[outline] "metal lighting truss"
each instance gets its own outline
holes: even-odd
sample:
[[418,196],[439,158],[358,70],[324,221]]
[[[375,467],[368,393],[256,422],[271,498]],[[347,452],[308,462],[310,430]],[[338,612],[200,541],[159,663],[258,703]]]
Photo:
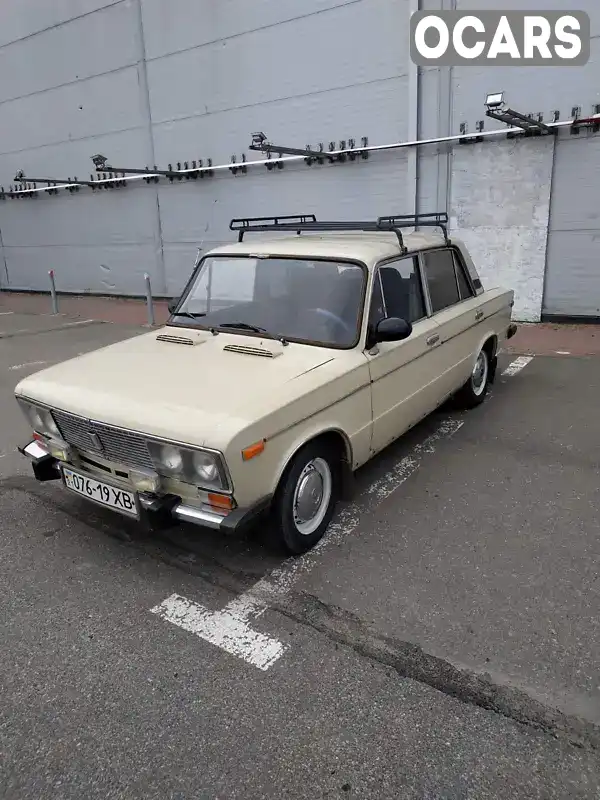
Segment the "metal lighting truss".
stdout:
[[[75,179],[60,180],[52,178],[28,178],[21,170],[15,177],[15,181],[26,185],[22,190],[11,186],[8,192],[0,188],[0,198],[30,196],[42,193],[57,194],[59,190],[78,191],[83,185],[95,189],[122,187],[133,181],[158,182],[162,176],[172,181],[202,178],[229,171],[235,174],[239,171],[243,173],[258,167],[281,168],[286,164],[335,162],[367,158],[371,154],[435,145],[457,143],[466,144],[504,136],[510,137],[555,134],[562,128],[570,128],[572,133],[577,133],[580,127],[592,128],[596,132],[600,127],[600,104],[594,108],[596,112],[591,118],[581,118],[581,108],[573,108],[571,120],[558,121],[559,113],[555,112],[553,122],[543,123],[540,114],[536,117],[522,114],[506,107],[503,92],[487,95],[486,102],[487,116],[505,123],[506,127],[485,131],[482,122],[478,122],[476,134],[467,135],[466,124],[461,125],[461,134],[370,146],[364,136],[361,145],[356,146],[354,140],[343,141],[338,148],[331,142],[329,151],[307,147],[303,149],[270,143],[263,132],[253,133],[249,149],[266,154],[266,158],[246,162],[244,155],[239,163],[234,155],[230,162],[214,165],[210,159],[204,164],[202,160],[182,163],[178,161],[176,170],[170,163],[167,170],[115,167],[109,165],[105,156],[99,154],[92,157],[98,177],[91,175],[89,182]],[[46,183],[46,187],[39,187],[36,183]]]

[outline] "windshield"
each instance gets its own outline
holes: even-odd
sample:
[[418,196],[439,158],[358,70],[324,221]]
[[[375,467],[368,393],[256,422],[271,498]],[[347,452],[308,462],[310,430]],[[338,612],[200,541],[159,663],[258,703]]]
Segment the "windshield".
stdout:
[[252,335],[257,333],[293,341],[308,342],[341,348],[353,347],[358,339],[366,271],[360,266],[349,262],[287,258],[231,257],[208,257],[203,262],[180,307],[172,319],[177,324],[229,330]]

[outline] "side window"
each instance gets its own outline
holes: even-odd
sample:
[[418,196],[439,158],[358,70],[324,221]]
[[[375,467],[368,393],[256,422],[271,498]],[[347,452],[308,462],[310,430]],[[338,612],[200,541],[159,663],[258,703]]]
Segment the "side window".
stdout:
[[453,256],[460,295],[460,299],[463,300],[473,297],[473,293],[465,273],[465,269],[462,263],[456,252],[453,252]]
[[431,299],[433,313],[438,312],[459,302],[460,298],[455,272],[453,255],[450,249],[425,252],[423,256],[427,282]]
[[[423,294],[419,276],[416,258],[406,258],[380,266],[378,271],[383,292],[383,299],[385,306],[385,315],[389,317],[399,317],[413,323],[426,316]],[[378,289],[377,297],[381,299],[381,290]],[[376,297],[374,288],[373,301]],[[374,309],[372,305],[372,314]]]

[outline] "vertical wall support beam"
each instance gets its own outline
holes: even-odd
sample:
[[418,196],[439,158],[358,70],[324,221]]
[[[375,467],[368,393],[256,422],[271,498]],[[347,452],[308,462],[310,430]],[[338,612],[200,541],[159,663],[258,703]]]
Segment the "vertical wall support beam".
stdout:
[[[412,62],[408,53],[408,129],[406,133],[407,140],[414,141],[419,140],[419,109],[420,95],[419,91],[420,75],[419,67]],[[414,147],[408,150],[407,157],[407,194],[406,205],[407,213],[419,214],[419,159],[418,148]],[[409,0],[409,19],[415,13],[420,10],[421,0]]]
[[3,242],[1,228],[0,231],[0,291],[3,288],[8,288],[10,282],[9,277],[6,255]]
[[[152,115],[147,70],[146,51],[143,18],[142,0],[135,0],[135,11],[137,15],[137,42],[138,60],[137,64],[138,82],[140,93],[141,106],[147,125],[147,146],[145,163],[151,168],[156,162],[152,123]],[[156,260],[156,271],[159,281],[158,293],[163,295],[167,295],[167,283],[165,265],[161,215],[158,184],[155,189],[156,199],[156,211],[154,237]]]
[[536,321],[542,321],[543,317],[547,293],[547,289],[550,248],[550,238],[552,222],[553,204],[555,185],[555,180],[557,153],[557,149],[559,145],[559,137],[557,135],[553,137],[553,144],[552,163],[550,177],[549,208],[545,246],[544,274],[543,283],[542,296],[539,319]]

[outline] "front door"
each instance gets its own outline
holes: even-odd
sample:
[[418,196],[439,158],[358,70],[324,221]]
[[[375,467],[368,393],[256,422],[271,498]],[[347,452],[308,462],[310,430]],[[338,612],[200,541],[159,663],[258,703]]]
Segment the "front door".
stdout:
[[378,322],[385,317],[400,317],[412,323],[414,332],[404,341],[379,343],[367,353],[371,374],[373,423],[371,449],[374,454],[383,449],[436,407],[439,390],[435,352],[440,344],[439,326],[426,312],[423,292],[416,257],[409,257],[381,264],[375,272],[369,320],[369,328],[374,329]]

